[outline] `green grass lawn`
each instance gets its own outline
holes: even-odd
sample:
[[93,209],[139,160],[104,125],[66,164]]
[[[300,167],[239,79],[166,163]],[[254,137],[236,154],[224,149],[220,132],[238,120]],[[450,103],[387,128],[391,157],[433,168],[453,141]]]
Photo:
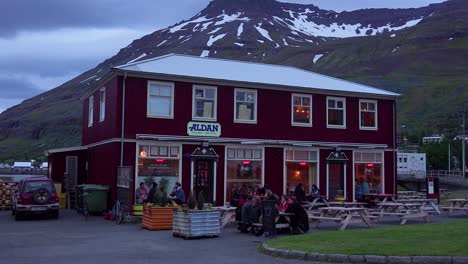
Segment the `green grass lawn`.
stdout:
[[331,231],[295,236],[290,236],[268,241],[268,245],[272,247],[293,250],[300,250],[319,253],[328,253],[362,255],[429,256],[468,256],[468,220],[462,221],[454,221],[441,223],[398,226],[373,229],[364,229],[341,231]]

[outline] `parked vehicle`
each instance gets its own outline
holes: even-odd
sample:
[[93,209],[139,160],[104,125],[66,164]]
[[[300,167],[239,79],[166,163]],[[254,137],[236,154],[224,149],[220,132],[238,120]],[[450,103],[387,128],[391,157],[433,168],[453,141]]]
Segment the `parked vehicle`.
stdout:
[[59,214],[59,200],[52,180],[45,178],[30,178],[24,180],[19,184],[14,196],[13,202],[12,213],[17,221],[27,215],[46,214],[50,215],[54,218],[58,218]]

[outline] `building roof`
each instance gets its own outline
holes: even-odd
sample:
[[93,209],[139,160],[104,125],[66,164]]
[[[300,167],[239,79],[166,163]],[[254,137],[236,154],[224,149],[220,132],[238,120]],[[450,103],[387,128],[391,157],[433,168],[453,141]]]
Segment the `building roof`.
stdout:
[[114,69],[125,71],[169,75],[216,80],[268,85],[306,88],[316,90],[324,90],[340,92],[356,93],[360,93],[383,96],[399,97],[399,94],[384,90],[328,76],[289,66],[267,64],[203,57],[205,58],[186,55],[171,54],[163,56],[149,59],[114,67]]
[[30,162],[14,162],[13,168],[14,167],[32,167],[32,163]]

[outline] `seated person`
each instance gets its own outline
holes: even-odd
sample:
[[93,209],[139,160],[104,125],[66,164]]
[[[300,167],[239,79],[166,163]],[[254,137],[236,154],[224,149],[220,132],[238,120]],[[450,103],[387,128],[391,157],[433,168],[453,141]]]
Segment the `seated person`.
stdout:
[[294,197],[295,197],[297,202],[302,203],[306,200],[306,196],[304,188],[302,183],[299,183],[296,187],[294,191]]
[[169,195],[174,198],[175,198],[174,201],[176,204],[180,205],[185,203],[185,194],[181,186],[181,184],[180,182],[176,182],[174,189],[174,191]]
[[237,227],[239,231],[244,232],[248,232],[248,230],[251,226],[250,218],[250,214],[252,206],[252,201],[253,197],[252,196],[248,196],[248,197],[243,205],[238,207],[239,209],[240,207],[240,220],[237,224]]
[[285,212],[289,205],[289,196],[287,195],[283,195],[281,198],[280,204],[279,207],[279,211],[281,212]]
[[259,197],[255,197],[252,199],[252,203],[248,219],[250,223],[259,223],[260,218],[262,211],[261,201]]
[[139,187],[136,191],[137,203],[140,204],[141,204],[146,201],[146,200],[148,196],[148,191],[146,187],[145,186],[144,182],[141,182]]
[[256,194],[261,197],[262,197],[266,195],[266,189],[264,186],[263,188],[261,184],[258,184],[258,189],[257,187]]
[[152,183],[152,188],[150,189],[145,202],[149,203],[153,203],[155,201],[153,201],[155,194],[157,191],[158,184],[155,182]]
[[291,216],[290,216],[292,232],[294,234],[300,234],[307,233],[309,230],[309,224],[308,215],[305,209],[304,208],[297,200],[293,195],[289,200],[289,204],[288,207],[285,212],[288,213],[295,214]]

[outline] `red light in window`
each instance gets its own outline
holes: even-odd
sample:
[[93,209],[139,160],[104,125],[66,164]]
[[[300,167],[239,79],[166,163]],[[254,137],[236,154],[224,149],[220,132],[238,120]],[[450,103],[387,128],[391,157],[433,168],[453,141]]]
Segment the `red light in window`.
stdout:
[[302,166],[307,166],[307,163],[305,162],[300,162],[299,165]]
[[158,163],[162,163],[166,161],[163,159],[156,159],[157,164]]
[[367,167],[373,167],[375,165],[373,164],[369,163],[371,164],[367,164]]
[[251,163],[251,161],[243,161],[242,164],[245,165],[250,165]]

